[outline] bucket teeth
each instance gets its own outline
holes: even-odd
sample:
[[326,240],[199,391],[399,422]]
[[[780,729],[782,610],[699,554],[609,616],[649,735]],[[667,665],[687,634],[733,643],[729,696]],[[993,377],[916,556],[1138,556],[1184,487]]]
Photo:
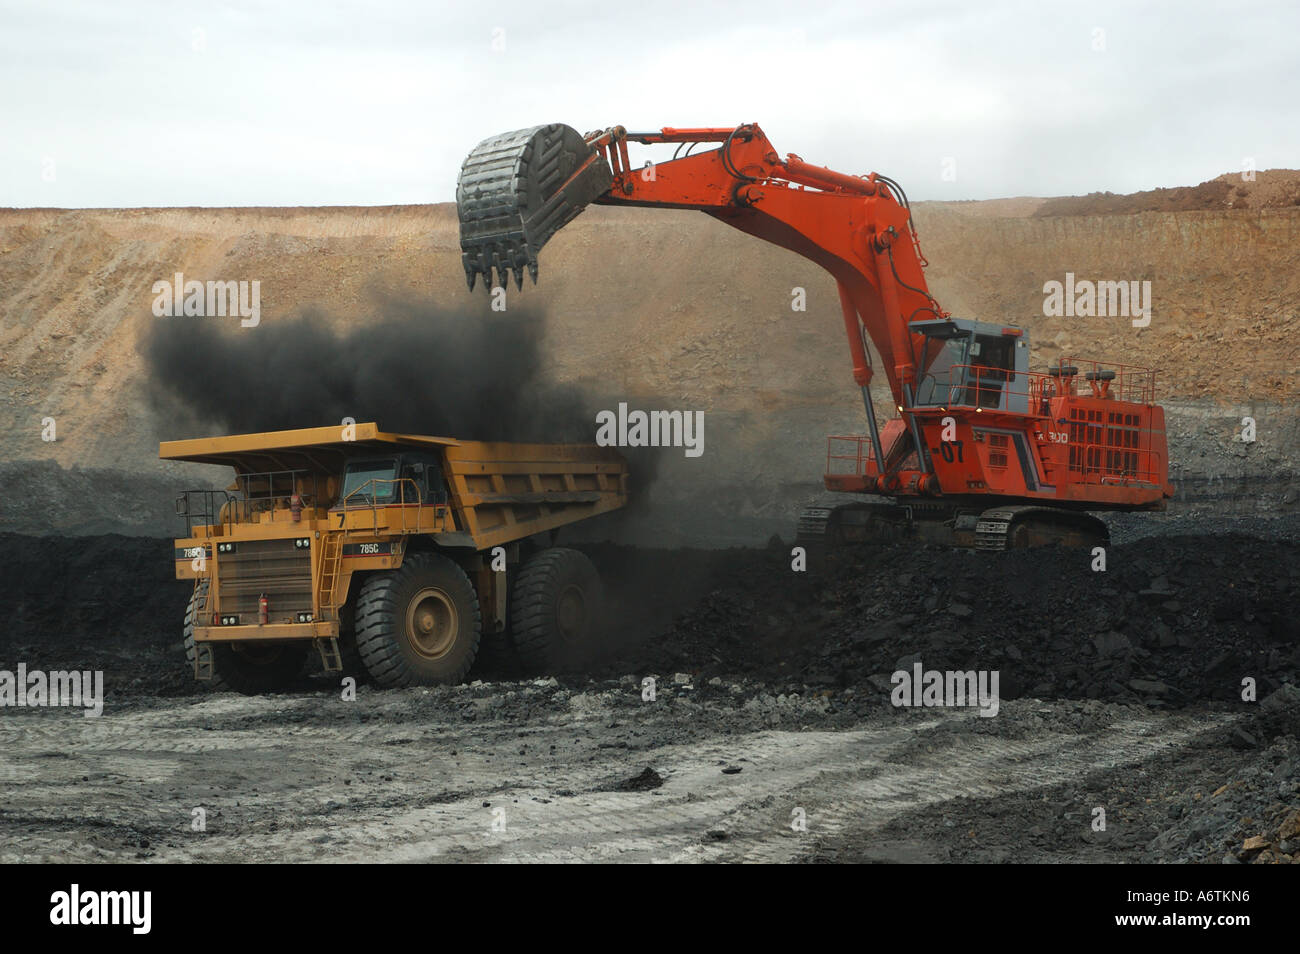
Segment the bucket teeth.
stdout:
[[525,267],[535,284],[538,278],[538,253],[552,235],[610,189],[613,177],[608,165],[574,129],[558,123],[502,134],[482,141],[464,161],[456,190],[463,263],[469,288],[472,292],[481,274],[485,287],[506,286],[513,271],[517,288],[522,289]]

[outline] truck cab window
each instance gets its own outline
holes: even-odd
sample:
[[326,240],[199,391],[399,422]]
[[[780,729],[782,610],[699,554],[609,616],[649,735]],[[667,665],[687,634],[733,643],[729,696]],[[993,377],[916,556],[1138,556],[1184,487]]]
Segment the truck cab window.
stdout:
[[397,475],[397,466],[395,460],[363,460],[348,462],[340,501],[350,505],[390,502],[394,496],[394,481]]
[[426,465],[420,461],[405,461],[401,469],[400,498],[402,503],[428,503],[428,491],[426,481]]

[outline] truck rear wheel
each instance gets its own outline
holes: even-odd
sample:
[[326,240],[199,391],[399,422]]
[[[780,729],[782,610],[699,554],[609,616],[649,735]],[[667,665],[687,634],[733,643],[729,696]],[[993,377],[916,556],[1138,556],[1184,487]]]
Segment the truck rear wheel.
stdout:
[[459,683],[465,677],[478,652],[481,629],[481,615],[476,590],[461,567],[445,556],[418,552],[407,556],[399,570],[371,574],[361,585],[355,611],[356,646],[367,671],[378,686],[387,687]]
[[545,667],[575,660],[590,653],[595,647],[602,602],[602,587],[597,570],[583,552],[565,548],[549,548],[533,556],[523,567],[515,584],[511,604],[512,633],[515,652],[520,660],[531,667]]
[[[249,641],[241,643],[212,643],[207,646],[212,655],[212,678],[201,683],[214,691],[231,690],[245,694],[255,694],[283,687],[293,681],[302,671],[309,648],[301,643],[264,643]],[[193,635],[199,605],[206,604],[207,585],[205,580],[199,584],[189,603],[184,624],[184,641],[186,657],[192,673],[199,649]]]

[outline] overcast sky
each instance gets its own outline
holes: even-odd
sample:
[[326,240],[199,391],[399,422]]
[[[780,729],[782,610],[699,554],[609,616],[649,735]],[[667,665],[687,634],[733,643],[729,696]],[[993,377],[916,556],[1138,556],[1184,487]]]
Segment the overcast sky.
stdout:
[[0,0],[0,206],[360,205],[451,201],[461,159],[479,140],[495,133],[546,122],[565,122],[583,131],[619,124],[636,129],[759,122],[779,150],[849,173],[879,171],[900,180],[913,199],[1075,194],[1194,184],[1252,161],[1257,168],[1300,167],[1300,3],[963,3],[692,1],[570,3],[562,0],[337,2]]

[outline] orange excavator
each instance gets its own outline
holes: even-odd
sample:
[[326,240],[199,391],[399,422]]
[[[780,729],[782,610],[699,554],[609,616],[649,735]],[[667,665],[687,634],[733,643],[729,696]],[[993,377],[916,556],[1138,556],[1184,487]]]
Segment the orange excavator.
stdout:
[[[695,210],[813,260],[835,278],[856,383],[866,410],[866,435],[830,438],[824,484],[828,490],[875,497],[835,507],[808,508],[799,519],[799,539],[835,543],[914,537],[990,551],[1052,543],[1092,547],[1109,541],[1105,523],[1088,512],[1162,510],[1171,496],[1163,409],[1154,403],[1154,370],[1065,358],[1040,371],[1029,370],[1029,336],[1020,328],[951,316],[927,289],[921,248],[906,195],[896,181],[876,173],[858,177],[815,166],[790,153],[782,159],[758,125],[631,132],[619,126],[583,135],[567,125],[551,124],[495,136],[480,143],[464,161],[457,190],[463,263],[469,286],[522,284],[525,269],[537,281],[539,250],[590,203]],[[879,425],[869,390],[877,370],[887,382],[898,415]],[[627,144],[676,146],[671,159],[632,167]],[[867,340],[879,355],[876,369]]]

